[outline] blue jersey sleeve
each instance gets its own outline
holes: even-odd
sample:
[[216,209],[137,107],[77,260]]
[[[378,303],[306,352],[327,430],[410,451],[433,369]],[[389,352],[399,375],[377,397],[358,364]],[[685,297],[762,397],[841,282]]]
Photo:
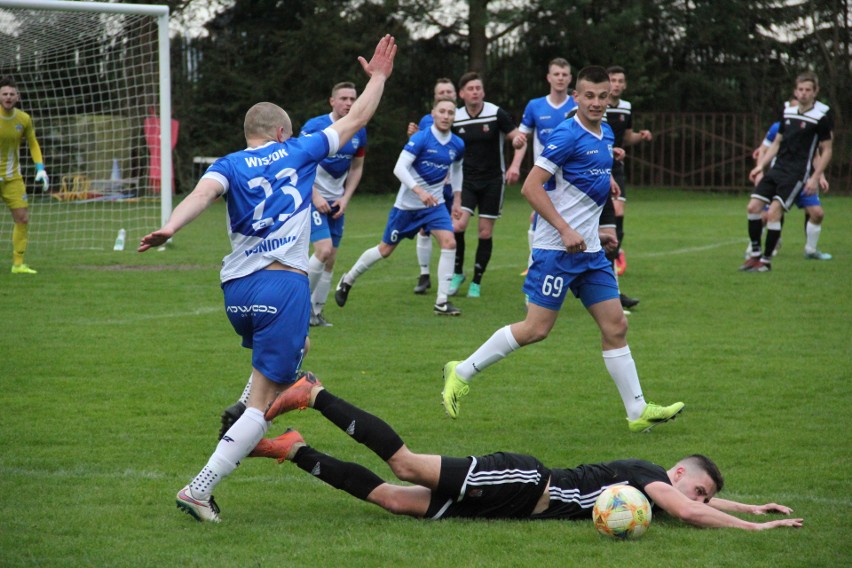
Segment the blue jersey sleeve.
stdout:
[[421,131],[429,129],[434,123],[434,120],[431,114],[426,114],[428,115],[423,116],[420,121],[418,125],[419,130]]
[[416,157],[418,157],[422,151],[426,138],[426,134],[430,132],[430,126],[425,130],[421,130],[413,135],[402,149]]

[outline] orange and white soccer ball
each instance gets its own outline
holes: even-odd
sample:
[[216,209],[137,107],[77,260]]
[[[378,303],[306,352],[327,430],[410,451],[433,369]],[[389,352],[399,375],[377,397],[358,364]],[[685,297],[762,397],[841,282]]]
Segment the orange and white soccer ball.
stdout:
[[626,485],[615,485],[607,488],[598,496],[593,509],[593,519],[595,527],[601,534],[620,540],[633,539],[639,538],[649,527],[652,517],[651,507],[647,498],[636,488]]

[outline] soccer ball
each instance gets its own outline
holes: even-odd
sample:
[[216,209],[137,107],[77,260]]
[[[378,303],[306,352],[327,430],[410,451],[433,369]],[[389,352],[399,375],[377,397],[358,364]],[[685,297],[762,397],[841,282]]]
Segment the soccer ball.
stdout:
[[649,527],[652,516],[650,503],[644,495],[636,488],[626,485],[615,485],[607,488],[598,496],[593,509],[593,519],[595,527],[599,533],[613,538],[622,540],[639,538]]

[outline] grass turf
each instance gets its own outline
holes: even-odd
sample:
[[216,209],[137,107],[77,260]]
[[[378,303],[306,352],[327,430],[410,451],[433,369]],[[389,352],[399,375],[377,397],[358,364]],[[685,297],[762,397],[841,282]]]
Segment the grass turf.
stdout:
[[[389,421],[415,451],[462,456],[502,450],[531,453],[552,467],[636,456],[668,466],[687,453],[702,452],[716,459],[727,479],[723,497],[749,502],[777,502],[792,506],[806,527],[754,534],[733,530],[697,530],[658,513],[648,533],[636,543],[611,542],[597,535],[590,522],[443,521],[435,523],[395,517],[328,487],[292,465],[249,459],[215,491],[225,522],[217,526],[197,524],[174,508],[174,495],[204,464],[214,447],[219,413],[241,393],[251,360],[223,315],[217,270],[227,246],[220,203],[179,234],[169,251],[131,252],[139,235],[129,235],[127,252],[61,252],[32,248],[27,261],[40,272],[35,276],[0,275],[0,308],[5,315],[0,372],[4,404],[0,417],[0,563],[5,566],[291,566],[494,566],[600,564],[696,566],[833,566],[848,560],[850,452],[850,267],[852,198],[828,197],[821,248],[836,255],[830,263],[804,260],[800,212],[792,213],[785,227],[783,247],[770,274],[738,273],[745,244],[745,197],[639,189],[631,190],[626,227],[627,273],[620,279],[623,291],[642,300],[630,317],[629,341],[647,398],[664,404],[681,399],[688,405],[681,418],[646,435],[629,434],[618,395],[601,361],[597,327],[575,299],[568,301],[549,339],[518,351],[477,378],[456,422],[446,418],[439,402],[442,363],[468,355],[496,329],[524,317],[521,270],[525,267],[528,206],[510,188],[479,301],[459,296],[460,319],[433,316],[434,295],[413,296],[417,273],[414,242],[406,242],[356,283],[345,310],[330,302],[325,314],[335,327],[311,330],[312,348],[305,363],[337,394]],[[393,196],[358,196],[351,204],[334,280],[380,238]],[[387,466],[312,411],[279,417],[269,435],[296,426],[312,445],[339,458],[361,462],[391,480]],[[472,269],[476,233],[469,226],[467,268]]]

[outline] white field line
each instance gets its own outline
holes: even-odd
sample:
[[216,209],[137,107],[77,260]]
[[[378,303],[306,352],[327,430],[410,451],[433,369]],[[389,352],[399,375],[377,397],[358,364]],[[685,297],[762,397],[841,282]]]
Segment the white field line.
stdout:
[[[127,325],[145,321],[183,317],[201,316],[223,310],[222,305],[214,307],[202,307],[190,311],[143,315],[120,319],[92,319],[82,320],[78,323],[85,325]],[[697,246],[663,251],[630,253],[631,258],[655,258],[673,255],[688,254],[710,250],[744,242],[744,238],[738,238]],[[362,276],[363,282],[358,288],[371,288],[375,285],[379,285],[395,283],[410,279],[413,288],[419,274],[417,266],[412,260],[411,265],[411,274],[407,276],[395,276],[389,275],[376,277],[374,273]],[[525,259],[519,259],[519,264],[490,264],[487,271],[517,270],[519,274],[523,270]],[[408,252],[409,260],[414,258],[415,251],[413,247],[404,247],[392,256],[389,262],[396,262],[399,257],[404,257]],[[366,235],[346,236],[350,239],[355,240],[368,237]],[[344,269],[335,269],[335,280],[343,273]],[[332,295],[336,283],[332,282]],[[380,270],[382,262],[375,267]],[[519,286],[523,282],[519,277]]]

